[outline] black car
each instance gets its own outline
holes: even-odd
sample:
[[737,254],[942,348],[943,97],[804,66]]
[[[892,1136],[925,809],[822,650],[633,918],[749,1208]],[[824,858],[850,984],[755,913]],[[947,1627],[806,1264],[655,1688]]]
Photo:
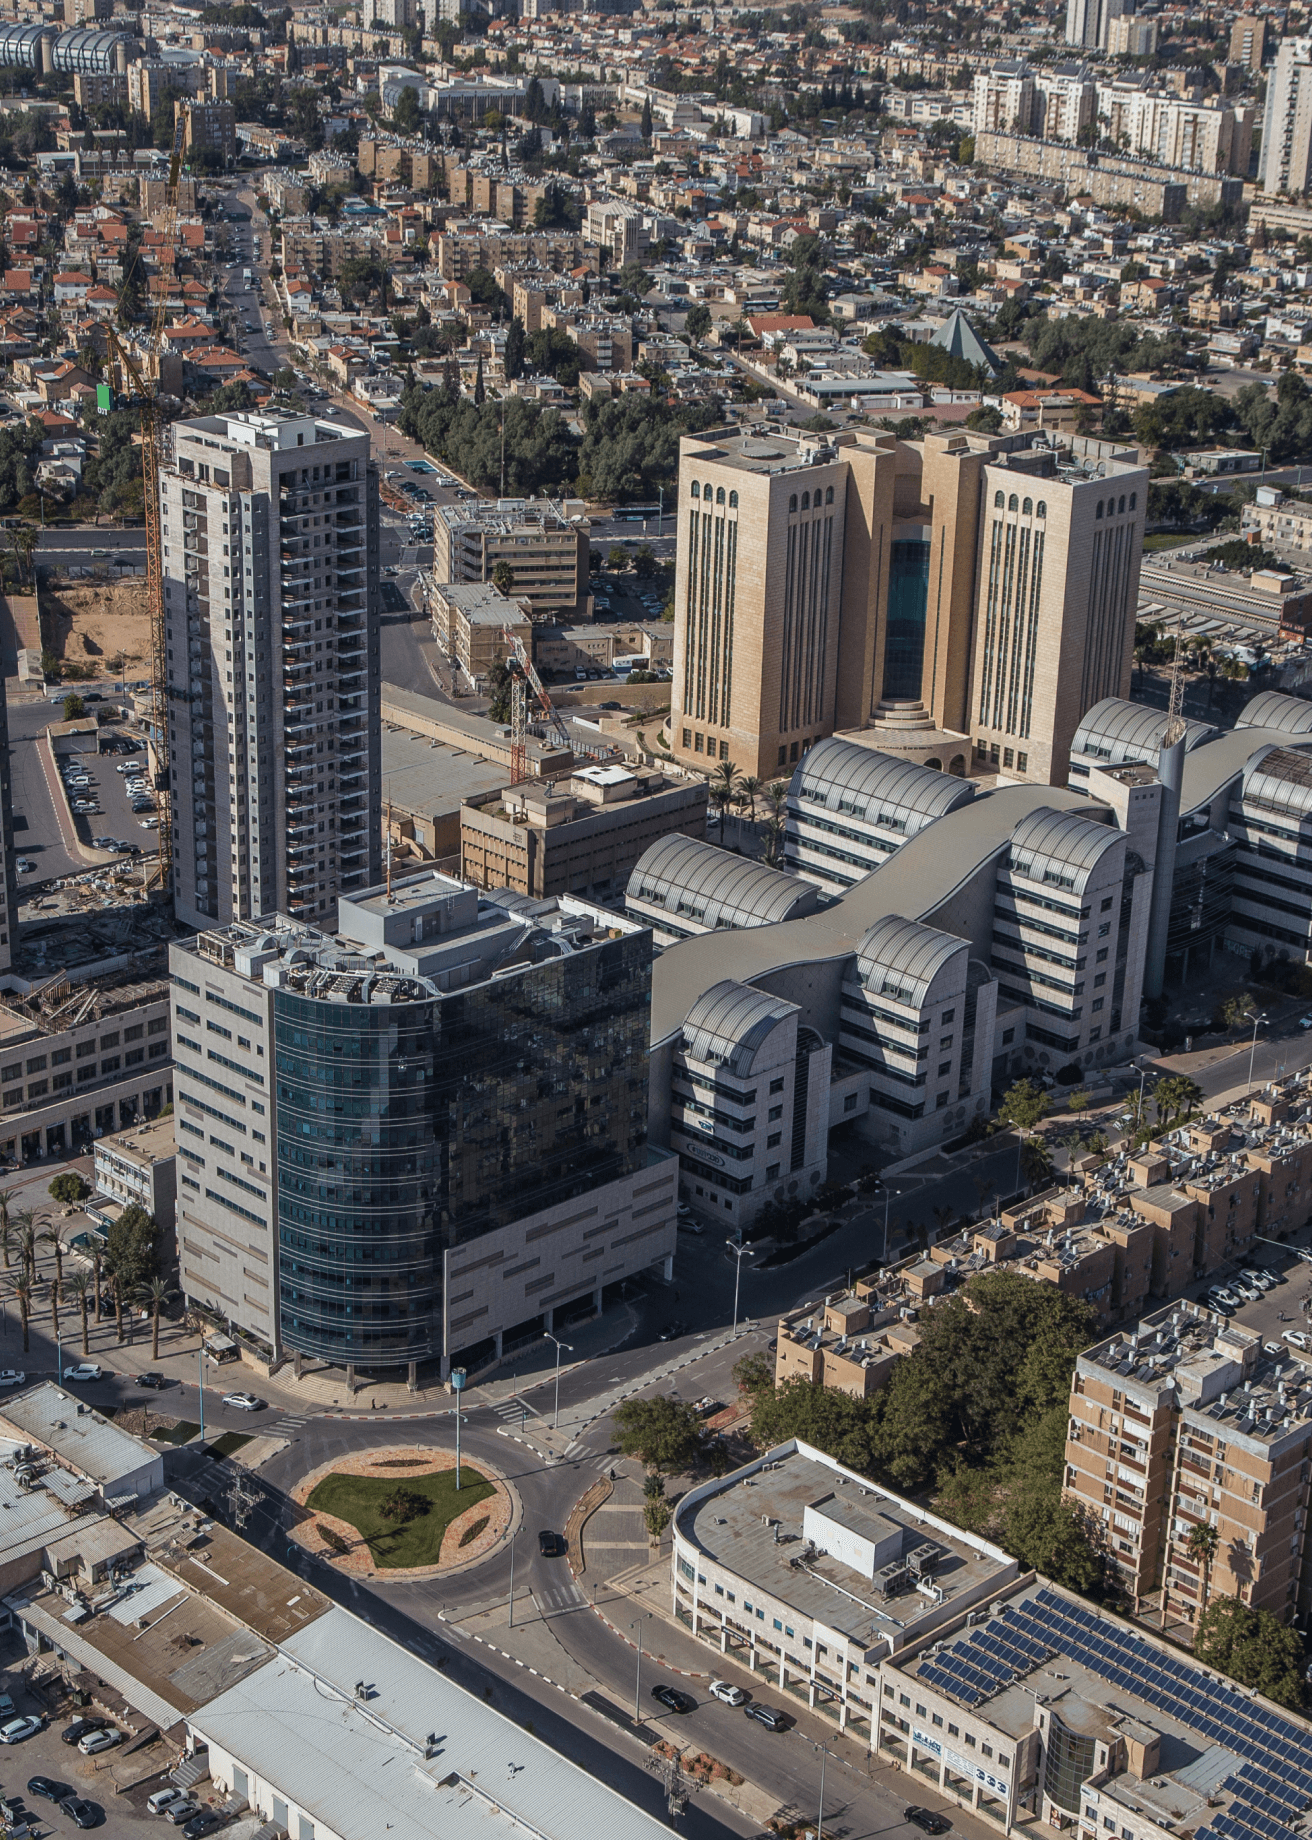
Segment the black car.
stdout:
[[679,1338],[687,1333],[687,1325],[681,1321],[676,1320],[666,1324],[659,1333],[658,1339],[663,1342]]
[[689,1695],[664,1682],[651,1688],[651,1696],[670,1711],[677,1714],[686,1714],[695,1708],[696,1701]]
[[80,1829],[88,1829],[96,1827],[104,1821],[104,1813],[98,1804],[72,1795],[61,1804],[62,1810],[74,1823]]
[[157,1372],[148,1372],[136,1376],[135,1383],[137,1387],[158,1390],[163,1389],[167,1383],[164,1375]]
[[903,1818],[931,1835],[941,1835],[950,1831],[952,1823],[945,1815],[918,1806],[910,1806],[905,1809]]
[[61,1741],[68,1745],[75,1745],[89,1732],[105,1729],[109,1721],[98,1716],[76,1720],[61,1732]]
[[75,1792],[71,1785],[38,1774],[27,1781],[27,1793],[31,1796],[57,1803],[61,1803],[73,1796]]
[[203,1836],[209,1835],[224,1825],[225,1817],[215,1809],[202,1809],[197,1815],[183,1826],[182,1833],[186,1840],[203,1840]]
[[548,1557],[558,1556],[567,1550],[567,1543],[561,1535],[551,1531],[544,1530],[539,1533],[539,1548],[541,1556]]
[[773,1708],[754,1702],[744,1708],[745,1715],[776,1733],[787,1729],[787,1720],[784,1714]]

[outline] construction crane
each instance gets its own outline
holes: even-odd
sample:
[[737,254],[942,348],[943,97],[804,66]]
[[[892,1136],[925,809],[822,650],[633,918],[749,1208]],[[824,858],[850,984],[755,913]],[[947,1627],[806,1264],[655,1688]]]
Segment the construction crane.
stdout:
[[524,641],[508,627],[503,627],[502,634],[523,676],[517,680],[520,686],[519,725],[517,731],[515,686],[512,682],[512,765],[513,784],[526,777],[526,711],[527,695],[523,688],[525,682],[532,688],[553,739],[565,750],[573,752],[573,743],[566,725],[553,704],[534,666]]
[[1187,732],[1183,712],[1184,675],[1183,668],[1183,608],[1177,615],[1173,661],[1169,693],[1167,721],[1163,736],[1163,746],[1170,749]]
[[[155,707],[155,789],[159,821],[157,835],[160,890],[167,895],[172,878],[172,829],[167,658],[164,607],[163,556],[159,478],[163,433],[159,407],[159,354],[167,318],[167,288],[161,288],[154,305],[146,349],[146,372],[142,370],[112,324],[106,321],[107,343],[119,369],[121,394],[136,394],[141,400],[142,470],[147,546],[147,595],[151,641],[151,685]],[[183,110],[176,113],[163,220],[163,247],[174,250],[177,240],[178,194],[186,120]]]

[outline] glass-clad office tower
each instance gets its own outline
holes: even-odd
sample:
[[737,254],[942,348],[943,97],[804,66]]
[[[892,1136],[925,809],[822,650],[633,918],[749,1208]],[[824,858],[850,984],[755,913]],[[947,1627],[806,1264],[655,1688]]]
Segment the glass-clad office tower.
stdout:
[[209,932],[173,950],[175,1006],[183,1023],[178,1098],[180,1173],[179,1244],[185,1292],[266,1348],[353,1366],[407,1368],[551,1327],[555,1309],[602,1303],[605,1288],[674,1252],[675,1159],[647,1147],[651,932],[571,897],[539,902],[504,891],[490,896],[431,872],[341,903],[341,932],[330,936],[277,917]]

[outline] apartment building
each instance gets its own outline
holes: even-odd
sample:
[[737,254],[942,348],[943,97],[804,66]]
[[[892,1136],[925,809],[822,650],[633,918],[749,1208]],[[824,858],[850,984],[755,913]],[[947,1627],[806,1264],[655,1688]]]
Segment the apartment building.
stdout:
[[505,563],[513,573],[512,598],[530,604],[533,619],[584,619],[589,611],[588,528],[582,501],[505,500],[438,505],[434,518],[434,582],[439,583],[491,583],[499,563]]
[[973,86],[973,127],[976,134],[997,131],[1027,134],[1033,131],[1039,103],[1034,74],[1022,61],[1004,60],[976,73]]
[[540,899],[567,893],[610,899],[621,893],[641,857],[658,841],[672,836],[702,839],[706,831],[707,791],[703,783],[615,764],[579,767],[565,780],[526,780],[517,785],[474,795],[462,804],[460,816],[460,874],[480,889],[506,888]]
[[168,1115],[144,1120],[125,1130],[98,1139],[94,1148],[94,1183],[96,1197],[125,1206],[138,1205],[154,1217],[162,1229],[171,1236],[174,1227],[176,1191],[176,1151],[173,1116]]
[[0,1003],[0,1157],[25,1164],[39,1157],[84,1153],[95,1139],[157,1115],[173,1098],[167,983],[123,972],[75,984],[62,972],[34,985],[27,995],[9,994]]
[[1302,195],[1312,183],[1312,37],[1293,37],[1281,39],[1268,81],[1262,138],[1259,189],[1261,193]]
[[1097,85],[1097,121],[1101,133],[1129,153],[1142,155],[1167,167],[1207,173],[1232,173],[1246,178],[1250,159],[1255,112],[1251,107],[1235,106],[1219,98],[1183,97],[1150,86],[1147,80],[1122,79]]
[[0,682],[0,977],[10,969],[18,943],[18,896],[15,860],[11,766],[8,733],[7,697],[4,687]]
[[1287,498],[1278,487],[1257,486],[1254,503],[1244,506],[1241,516],[1241,531],[1259,544],[1278,550],[1312,551],[1312,508],[1304,500]]
[[1065,40],[1068,45],[1079,46],[1091,51],[1106,48],[1113,21],[1130,9],[1130,0],[1067,0]]
[[1151,57],[1157,50],[1160,27],[1156,18],[1124,14],[1110,21],[1106,47],[1109,55],[1137,58]]
[[[1082,133],[1093,121],[1096,105],[1096,91],[1087,66],[1081,63],[1071,63],[1044,70],[1039,80],[1038,107],[1041,134],[1045,140],[1077,143]],[[1115,19],[1112,23],[1112,36],[1121,22]]]
[[488,581],[449,581],[432,585],[428,599],[434,633],[444,652],[457,662],[473,684],[486,679],[491,668],[512,656],[513,648],[507,632],[532,649],[531,603],[525,595],[510,600]]
[[1231,29],[1229,59],[1231,63],[1240,64],[1255,72],[1260,71],[1263,61],[1270,24],[1266,18],[1242,13],[1234,22]]
[[634,866],[625,891],[625,911],[649,926],[659,947],[714,931],[775,924],[816,912],[821,896],[814,880],[789,875],[686,834],[674,833],[649,846]]
[[633,204],[622,200],[602,197],[589,200],[583,232],[586,241],[607,252],[610,266],[617,271],[632,262],[641,262],[649,258],[652,236],[650,213]]
[[[651,941],[647,930],[569,896],[540,902],[502,890],[494,897],[431,871],[341,898],[336,934],[276,914],[207,931],[171,950],[177,1039],[178,1235],[183,1291],[268,1357],[284,1352],[378,1370],[438,1363],[444,1378],[457,1354],[473,1366],[501,1354],[503,1336],[552,1329],[555,1310],[600,1305],[612,1287],[656,1264],[668,1278],[675,1242],[677,1160],[648,1143],[647,1076]],[[361,1097],[350,1114],[325,1114],[323,1092],[346,1079]]]
[[1204,1560],[1185,1545],[1193,1526],[1211,1526],[1219,1536],[1206,1584],[1212,1596],[1233,1596],[1286,1622],[1298,1608],[1312,1438],[1303,1369],[1291,1356],[1266,1354],[1259,1336],[1183,1300],[1085,1352],[1078,1359],[1072,1385],[1066,1480],[1067,1498],[1103,1529],[1108,1553],[1136,1605],[1167,1592],[1167,1614],[1195,1620],[1202,1606]]
[[172,425],[172,459],[161,482],[166,640],[170,690],[175,910],[184,924],[199,926],[281,910],[305,921],[334,915],[338,893],[371,885],[380,871],[380,765],[377,482],[366,435],[325,420],[276,414],[205,417]]
[[184,149],[188,156],[206,153],[216,156],[226,162],[235,159],[237,147],[235,105],[229,101],[209,99],[201,101],[175,102],[175,117],[180,112],[184,118]]
[[795,1378],[861,1399],[872,1397],[887,1381],[897,1360],[911,1352],[919,1339],[919,1330],[892,1311],[880,1311],[868,1296],[845,1294],[827,1298],[820,1310],[800,1311],[779,1320],[776,1344],[775,1383],[778,1387]]

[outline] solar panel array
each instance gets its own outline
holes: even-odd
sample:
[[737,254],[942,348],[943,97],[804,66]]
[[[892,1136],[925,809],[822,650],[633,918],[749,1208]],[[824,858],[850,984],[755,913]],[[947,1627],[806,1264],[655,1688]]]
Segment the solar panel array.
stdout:
[[1228,1808],[1196,1831],[1195,1840],[1296,1840],[1289,1828],[1312,1804],[1312,1735],[1290,1720],[1260,1706],[1197,1667],[1156,1649],[1142,1638],[1083,1607],[1067,1603],[1045,1588],[1032,1599],[1006,1606],[998,1616],[919,1667],[919,1677],[972,1708],[1057,1654],[1074,1658],[1100,1677],[1165,1713],[1242,1760],[1239,1768],[1220,1787],[1233,1798]]

